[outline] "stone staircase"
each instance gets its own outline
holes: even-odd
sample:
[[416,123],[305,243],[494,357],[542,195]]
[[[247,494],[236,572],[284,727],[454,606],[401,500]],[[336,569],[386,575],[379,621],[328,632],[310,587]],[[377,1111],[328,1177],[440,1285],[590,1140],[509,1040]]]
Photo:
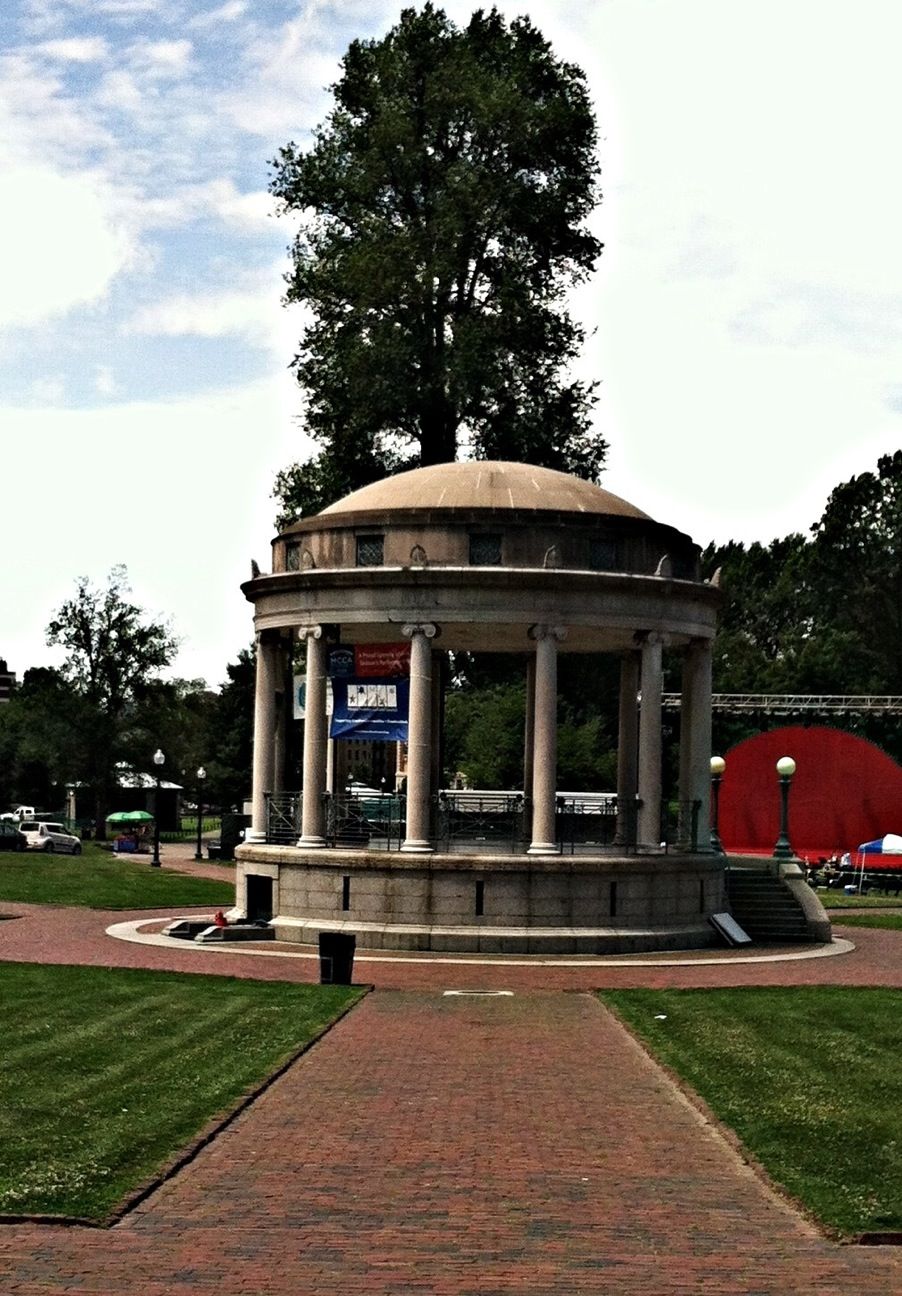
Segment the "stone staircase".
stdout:
[[755,942],[766,943],[795,944],[812,940],[807,917],[801,905],[781,878],[767,868],[729,867],[725,874],[727,895],[730,911],[737,922]]

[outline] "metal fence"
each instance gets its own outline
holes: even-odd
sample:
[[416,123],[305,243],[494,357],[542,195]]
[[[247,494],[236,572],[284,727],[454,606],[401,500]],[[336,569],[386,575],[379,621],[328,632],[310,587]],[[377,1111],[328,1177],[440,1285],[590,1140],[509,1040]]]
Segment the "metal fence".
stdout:
[[301,834],[301,798],[299,793],[266,793],[266,839],[269,844],[293,845]]
[[[440,852],[524,853],[531,840],[532,817],[530,800],[520,793],[496,792],[443,791],[433,800],[431,842]],[[628,855],[637,851],[638,799],[619,804],[616,797],[581,797],[577,795],[557,797],[555,839],[561,854],[589,853],[595,850],[619,850]],[[324,835],[327,846],[380,850],[399,850],[406,836],[406,801],[404,796],[385,794],[363,795],[341,793],[324,795]],[[658,850],[694,851],[698,846],[698,821],[701,803],[697,801],[663,803]],[[301,793],[267,793],[266,842],[292,846],[301,835]]]
[[521,794],[500,792],[478,794],[448,791],[439,793],[435,803],[435,838],[438,849],[448,852],[463,850],[469,845],[480,851],[488,851],[517,853],[526,848],[529,840],[528,800]]
[[325,833],[327,844],[331,846],[358,848],[373,850],[398,850],[406,834],[406,802],[404,797],[389,794],[357,795],[340,793],[326,796]]

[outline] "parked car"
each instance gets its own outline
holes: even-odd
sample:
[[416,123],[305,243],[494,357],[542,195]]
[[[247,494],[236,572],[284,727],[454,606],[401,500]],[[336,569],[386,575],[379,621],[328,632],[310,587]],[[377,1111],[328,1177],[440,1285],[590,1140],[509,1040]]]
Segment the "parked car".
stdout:
[[81,839],[67,831],[63,823],[32,820],[24,820],[19,827],[27,840],[28,848],[49,853],[68,853],[79,856],[82,852]]
[[15,824],[4,820],[0,820],[0,850],[25,851],[28,845],[28,840]]

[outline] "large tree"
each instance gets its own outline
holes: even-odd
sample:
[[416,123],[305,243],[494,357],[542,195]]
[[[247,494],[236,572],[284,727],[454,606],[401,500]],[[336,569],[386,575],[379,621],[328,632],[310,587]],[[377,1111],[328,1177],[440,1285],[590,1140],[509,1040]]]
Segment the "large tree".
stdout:
[[115,785],[115,765],[125,755],[129,730],[134,725],[137,708],[155,677],[172,661],[178,644],[167,625],[148,619],[142,609],[130,601],[126,570],[122,566],[111,569],[105,589],[95,590],[86,577],[78,579],[75,595],[61,606],[47,627],[47,644],[61,646],[67,651],[61,673],[90,717],[87,729],[79,735],[82,766],[77,776],[93,790],[98,830],[102,831],[110,796]]
[[855,675],[859,690],[902,694],[902,450],[879,458],[875,472],[865,472],[839,485],[832,491],[823,514],[813,530],[812,573],[819,590],[819,606],[824,621],[856,642],[855,658],[847,659],[846,670]]
[[565,291],[589,275],[602,248],[584,224],[596,201],[596,128],[582,70],[557,59],[538,30],[524,17],[507,24],[497,11],[477,11],[461,30],[430,3],[421,10],[407,9],[384,39],[352,42],[333,90],[335,106],[306,151],[290,142],[275,158],[271,189],[289,211],[303,214],[293,248],[286,301],[304,304],[311,317],[293,366],[306,396],[306,424],[321,451],[311,462],[286,469],[276,482],[284,519],[316,510],[345,492],[399,469],[453,460],[459,454],[539,463],[596,479],[607,447],[588,425],[594,389],[567,373],[584,337],[564,306]]

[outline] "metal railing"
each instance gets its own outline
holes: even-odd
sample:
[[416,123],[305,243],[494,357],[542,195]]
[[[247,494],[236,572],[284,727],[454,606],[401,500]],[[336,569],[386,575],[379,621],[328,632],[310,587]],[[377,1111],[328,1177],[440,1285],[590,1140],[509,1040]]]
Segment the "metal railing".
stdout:
[[294,845],[301,833],[301,796],[298,792],[283,793],[266,793],[266,841],[273,844]]
[[[439,852],[524,853],[531,842],[532,804],[522,793],[445,791],[433,799],[432,843]],[[581,797],[576,794],[556,798],[555,840],[562,855],[616,850],[628,855],[637,852],[638,798],[620,805],[616,797]],[[326,794],[323,799],[326,846],[390,851],[400,849],[406,835],[406,798],[387,794]],[[698,800],[663,803],[660,838],[653,846],[664,851],[696,851],[698,845],[698,822],[701,804]],[[292,846],[301,835],[301,793],[267,793],[266,798],[266,842]]]
[[490,851],[507,851],[517,854],[529,844],[529,823],[528,802],[522,793],[490,792],[482,793],[477,796],[470,792],[440,792],[435,802],[435,839],[439,850],[454,852],[468,845]]
[[406,834],[406,799],[402,796],[386,794],[360,795],[341,793],[325,795],[325,838],[329,846],[383,850],[399,850]]

